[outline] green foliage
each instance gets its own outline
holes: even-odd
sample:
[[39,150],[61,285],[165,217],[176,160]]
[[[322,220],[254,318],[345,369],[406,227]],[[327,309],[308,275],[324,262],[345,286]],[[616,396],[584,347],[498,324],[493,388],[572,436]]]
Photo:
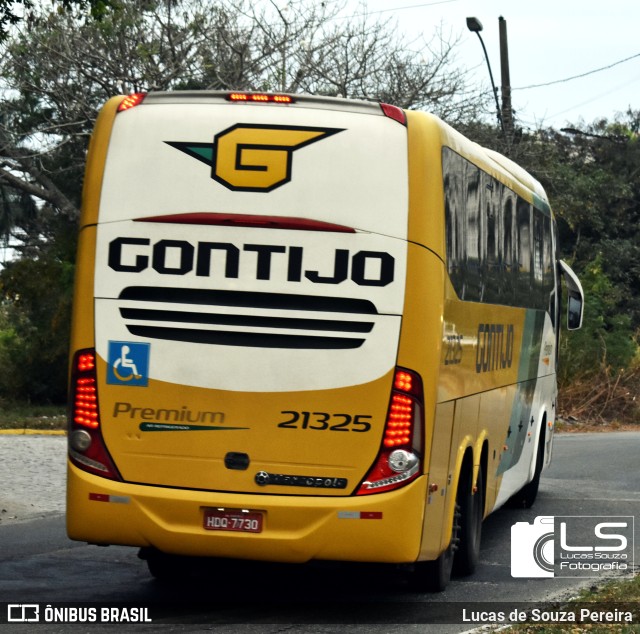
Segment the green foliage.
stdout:
[[541,179],[546,187],[558,216],[564,255],[571,258],[581,279],[586,297],[584,330],[565,337],[562,355],[564,377],[602,375],[629,367],[638,350],[638,335],[640,331],[640,182],[640,143],[637,134],[640,112],[630,111],[613,122],[599,121],[583,130],[573,130],[568,134],[553,133],[548,136],[549,155],[547,172]]
[[637,342],[640,331],[640,184],[640,111],[630,110],[612,122],[602,120],[581,129],[522,131],[507,140],[494,127],[475,122],[468,124],[463,131],[479,143],[507,154],[537,178],[546,190],[558,221],[560,257],[569,261],[582,281],[586,298],[584,325],[581,331],[565,333],[562,338],[560,364],[561,379],[565,383],[576,377],[602,376],[628,366],[638,350]]
[[64,403],[66,398],[67,364],[69,341],[70,313],[74,272],[73,255],[75,248],[75,226],[56,217],[52,222],[50,242],[29,246],[30,255],[8,263],[0,273],[0,396],[10,401],[20,400],[38,402]]
[[[64,401],[74,243],[81,198],[82,178],[88,142],[99,108],[114,94],[181,89],[271,89],[373,98],[415,107],[427,103],[440,112],[461,113],[476,112],[481,99],[473,99],[474,90],[467,90],[466,71],[453,65],[452,45],[441,38],[437,48],[425,42],[409,49],[386,20],[373,21],[366,17],[345,21],[334,21],[341,8],[340,2],[293,1],[283,13],[275,2],[255,3],[250,0],[71,0],[0,0],[0,71],[5,89],[0,95],[0,240],[19,246],[19,257],[0,272],[0,400]],[[15,24],[3,32],[2,16]],[[421,56],[421,64],[410,64],[414,55]]]
[[615,286],[603,270],[604,255],[598,254],[594,260],[584,267],[581,277],[581,281],[585,295],[584,323],[581,330],[564,334],[561,341],[561,350],[560,381],[566,382],[575,377],[591,377],[609,371],[615,373],[622,369],[629,367],[637,351],[630,315],[619,311],[621,289]]
[[66,406],[62,405],[40,404],[34,404],[21,402],[15,403],[0,399],[0,430],[53,430],[62,433],[67,429],[67,423]]

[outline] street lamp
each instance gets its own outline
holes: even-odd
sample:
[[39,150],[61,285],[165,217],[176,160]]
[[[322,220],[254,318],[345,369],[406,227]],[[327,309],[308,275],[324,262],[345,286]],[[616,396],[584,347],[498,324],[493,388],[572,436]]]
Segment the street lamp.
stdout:
[[496,105],[496,112],[499,124],[504,134],[505,131],[500,105],[498,100],[497,91],[495,84],[489,59],[486,48],[480,33],[483,29],[482,23],[476,17],[467,17],[466,20],[467,28],[472,32],[476,33],[479,39],[483,49],[488,69]]

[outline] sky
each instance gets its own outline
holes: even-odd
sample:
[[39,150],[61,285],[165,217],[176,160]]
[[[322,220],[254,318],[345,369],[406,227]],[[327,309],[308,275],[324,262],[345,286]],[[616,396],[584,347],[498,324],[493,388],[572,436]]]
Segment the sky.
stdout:
[[[466,30],[466,16],[478,17],[484,28],[481,34],[486,47],[496,86],[500,85],[499,16],[506,20],[508,36],[508,49],[513,106],[518,124],[525,128],[550,127],[559,128],[591,123],[602,118],[612,119],[617,113],[640,108],[640,4],[637,0],[432,0],[365,0],[371,17],[396,20],[400,31],[412,38],[422,34],[429,40],[441,23],[444,32],[461,37],[456,49],[456,60],[460,66],[471,69],[475,81],[490,90],[490,81],[482,47],[476,34]],[[349,5],[357,9],[358,0],[349,0]],[[591,72],[608,66],[612,67],[598,72]],[[556,82],[548,86],[526,88]],[[568,79],[584,74],[582,78]]]

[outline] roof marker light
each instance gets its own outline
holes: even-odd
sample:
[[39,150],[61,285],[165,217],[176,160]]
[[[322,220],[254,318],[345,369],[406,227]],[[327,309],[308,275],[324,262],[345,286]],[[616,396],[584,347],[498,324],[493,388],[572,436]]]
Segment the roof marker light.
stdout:
[[116,111],[121,112],[127,110],[141,104],[145,97],[146,97],[146,93],[132,93],[123,99],[119,105]]
[[246,93],[234,92],[227,95],[227,100],[234,102],[247,103],[253,102],[256,103],[269,103],[290,104],[295,103],[295,98],[289,95],[264,93]]

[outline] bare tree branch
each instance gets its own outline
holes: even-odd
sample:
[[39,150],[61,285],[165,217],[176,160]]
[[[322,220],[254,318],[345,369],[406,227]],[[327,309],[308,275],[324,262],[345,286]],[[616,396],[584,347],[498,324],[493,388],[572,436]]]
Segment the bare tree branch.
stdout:
[[153,90],[202,89],[263,90],[314,93],[385,101],[407,108],[427,108],[453,121],[472,113],[481,102],[469,88],[465,71],[455,66],[454,49],[457,41],[436,30],[432,40],[405,43],[392,21],[375,20],[365,13],[345,20],[343,3],[332,1],[297,0],[260,2],[241,0],[123,0],[100,21],[85,21],[72,13],[34,8],[31,21],[16,28],[0,49],[0,162],[0,182],[45,202],[63,215],[77,217],[86,145],[99,107],[113,94]]

